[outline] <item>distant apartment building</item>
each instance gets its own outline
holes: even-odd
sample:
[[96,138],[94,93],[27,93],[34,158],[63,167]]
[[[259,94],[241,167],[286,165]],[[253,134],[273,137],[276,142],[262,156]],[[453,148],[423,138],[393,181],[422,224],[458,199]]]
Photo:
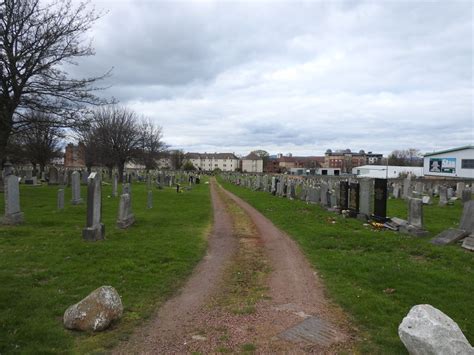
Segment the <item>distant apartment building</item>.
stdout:
[[351,173],[353,168],[356,167],[369,164],[370,165],[376,165],[381,163],[382,159],[382,154],[375,154],[371,152],[365,153],[365,151],[361,150],[358,152],[353,152],[349,149],[332,151],[331,149],[328,149],[325,154],[324,167],[329,168],[334,168],[339,169],[343,173]]
[[85,168],[85,147],[83,143],[79,142],[78,146],[70,143],[66,146],[64,158],[64,168]]
[[204,171],[212,171],[218,169],[229,172],[234,171],[240,167],[239,159],[232,153],[186,153],[184,158],[192,163],[197,170]]
[[245,157],[244,156],[241,160],[242,168],[242,172],[255,173],[262,173],[263,171],[263,158],[252,152],[250,154]]
[[290,153],[287,157],[280,154],[275,158],[271,158],[266,162],[265,167],[265,172],[274,173],[281,173],[288,172],[292,169],[304,168],[307,169],[315,169],[323,166],[324,161],[326,157],[320,156],[292,156]]

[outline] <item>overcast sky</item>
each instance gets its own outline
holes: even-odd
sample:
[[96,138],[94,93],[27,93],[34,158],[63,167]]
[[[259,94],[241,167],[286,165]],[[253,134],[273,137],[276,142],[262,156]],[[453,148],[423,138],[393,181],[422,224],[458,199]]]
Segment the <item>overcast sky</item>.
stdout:
[[113,86],[104,92],[163,126],[164,139],[171,147],[196,152],[234,152],[242,155],[256,149],[265,149],[272,154],[321,155],[327,149],[349,149],[388,153],[396,149],[417,148],[424,152],[466,145],[474,143],[473,90],[473,6],[470,1],[379,1],[375,2],[339,1],[286,2],[280,1],[251,2],[207,1],[94,1],[95,8],[109,11],[96,24],[90,34],[97,55],[81,62],[75,73],[83,75],[98,74],[113,66],[113,75],[107,82]]

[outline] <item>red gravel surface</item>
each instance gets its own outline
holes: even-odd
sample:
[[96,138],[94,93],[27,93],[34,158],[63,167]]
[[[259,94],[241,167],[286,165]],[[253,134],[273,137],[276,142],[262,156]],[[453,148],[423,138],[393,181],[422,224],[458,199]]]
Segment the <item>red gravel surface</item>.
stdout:
[[[215,299],[226,296],[218,290],[225,271],[238,247],[238,241],[233,232],[232,216],[228,213],[224,203],[217,191],[218,187],[215,181],[211,181],[211,194],[214,211],[214,226],[208,242],[208,253],[181,291],[161,307],[153,320],[138,330],[129,341],[121,344],[113,352],[122,354],[137,353],[181,354],[195,352],[208,353],[252,351],[258,353],[322,353],[327,354],[343,352],[352,353],[353,332],[345,314],[325,297],[323,285],[295,242],[250,205],[229,192],[225,191],[232,201],[247,213],[266,256],[271,266],[271,271],[267,281],[268,297],[258,302],[255,311],[250,314],[234,314],[219,306]],[[284,331],[302,322],[309,317],[316,317],[331,325],[332,331],[332,345],[299,339],[291,341],[283,340],[279,335]]]

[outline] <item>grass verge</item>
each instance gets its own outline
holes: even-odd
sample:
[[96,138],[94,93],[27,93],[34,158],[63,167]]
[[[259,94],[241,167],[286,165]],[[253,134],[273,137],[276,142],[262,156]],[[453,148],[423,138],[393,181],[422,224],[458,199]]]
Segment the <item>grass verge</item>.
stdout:
[[[111,185],[103,185],[103,221],[106,227],[106,241],[92,243],[84,242],[80,236],[85,225],[86,205],[73,206],[69,204],[70,188],[66,188],[66,207],[64,211],[56,211],[56,197],[57,187],[39,187],[21,186],[21,205],[25,215],[26,223],[20,226],[0,226],[0,353],[78,353],[101,352],[111,348],[120,340],[127,339],[134,327],[146,318],[181,285],[204,254],[206,246],[205,236],[210,227],[212,215],[208,185],[200,184],[190,191],[178,195],[173,188],[153,191],[154,199],[154,209],[146,209],[147,199],[145,183],[137,183],[132,185],[132,202],[136,223],[127,230],[119,230],[116,226],[119,198],[111,198]],[[125,308],[123,318],[107,331],[95,334],[87,334],[65,330],[62,325],[62,316],[68,306],[79,301],[96,288],[103,285],[110,285],[116,288],[121,296]],[[3,211],[3,194],[0,194],[0,211]],[[86,197],[86,188],[82,186],[82,197]]]
[[[276,197],[264,192],[257,192],[225,182],[220,178],[220,183],[227,189],[247,201],[297,241],[310,262],[318,271],[326,286],[329,297],[342,306],[361,330],[361,336],[357,346],[360,353],[378,353],[389,354],[407,353],[398,336],[398,326],[411,307],[417,304],[430,304],[444,312],[456,321],[470,342],[474,344],[474,304],[471,299],[474,292],[474,254],[455,245],[442,247],[431,245],[428,239],[440,231],[459,224],[462,208],[459,200],[452,206],[440,207],[436,204],[425,208],[425,225],[431,236],[426,238],[414,238],[394,232],[374,230],[355,219],[345,219],[318,206]],[[400,200],[389,200],[388,215],[406,218],[405,202]]]

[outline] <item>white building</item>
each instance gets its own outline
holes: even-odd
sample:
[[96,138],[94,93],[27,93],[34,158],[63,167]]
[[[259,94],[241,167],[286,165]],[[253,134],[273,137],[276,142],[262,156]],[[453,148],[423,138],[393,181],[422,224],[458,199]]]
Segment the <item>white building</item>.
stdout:
[[410,174],[414,176],[423,176],[423,167],[403,166],[395,166],[373,165],[364,165],[352,169],[353,174],[361,177],[374,178],[398,178],[402,174]]
[[253,173],[262,173],[263,171],[263,159],[254,153],[252,151],[250,154],[243,158],[242,159],[242,172]]
[[194,165],[197,170],[204,171],[212,171],[218,169],[225,171],[231,172],[236,170],[239,166],[239,159],[232,153],[187,153],[184,158],[189,161]]
[[424,172],[425,176],[449,177],[466,178],[474,178],[474,146],[472,145],[425,154],[424,157]]

